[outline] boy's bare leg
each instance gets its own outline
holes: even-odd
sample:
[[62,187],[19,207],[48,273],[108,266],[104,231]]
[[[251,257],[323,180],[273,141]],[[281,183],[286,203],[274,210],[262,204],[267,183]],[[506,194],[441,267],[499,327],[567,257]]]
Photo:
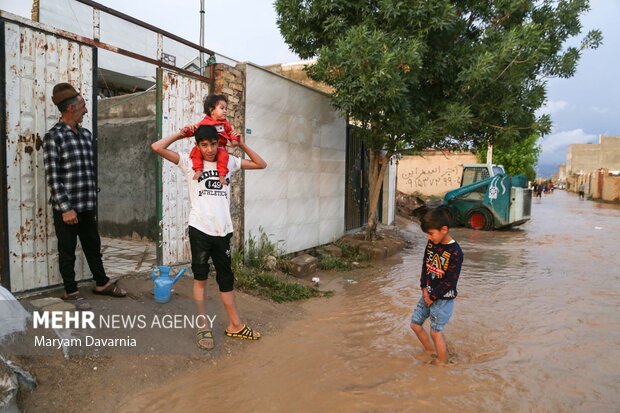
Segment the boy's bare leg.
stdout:
[[443,336],[442,332],[437,332],[431,331],[431,336],[435,345],[437,353],[438,359],[437,359],[439,363],[447,364],[448,360],[447,355],[447,348]]
[[412,329],[422,344],[427,354],[432,355],[434,350],[429,337],[427,333],[422,326],[414,323],[410,323],[411,329]]
[[[230,291],[228,292],[220,292],[220,296],[223,304],[227,313],[229,319],[229,323],[227,329],[230,332],[237,332],[243,329],[243,324],[240,319],[236,308],[234,291]],[[253,333],[255,337],[260,337],[260,332],[254,331]]]
[[202,315],[202,317],[198,319],[198,337],[197,342],[198,346],[204,349],[212,349],[214,346],[214,342],[212,336],[205,336],[205,333],[200,333],[204,331],[211,331],[211,326],[207,325],[206,302],[206,280],[194,280],[193,289],[193,295],[198,311],[198,315]]
[[[204,316],[204,319],[199,320],[198,323],[199,323],[198,327],[202,329],[207,327],[206,324],[206,280],[194,280],[193,287],[193,297],[197,307],[198,315]],[[203,325],[199,324],[202,322]]]

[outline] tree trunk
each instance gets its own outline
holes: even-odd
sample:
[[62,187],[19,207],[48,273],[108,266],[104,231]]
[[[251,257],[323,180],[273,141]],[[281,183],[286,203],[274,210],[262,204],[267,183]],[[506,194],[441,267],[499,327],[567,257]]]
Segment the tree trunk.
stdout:
[[487,147],[487,156],[486,163],[488,164],[492,164],[493,154],[493,144],[491,143],[489,143]]
[[391,154],[383,158],[381,151],[368,150],[369,160],[369,211],[365,240],[376,240],[377,220],[377,210],[379,197],[384,177]]

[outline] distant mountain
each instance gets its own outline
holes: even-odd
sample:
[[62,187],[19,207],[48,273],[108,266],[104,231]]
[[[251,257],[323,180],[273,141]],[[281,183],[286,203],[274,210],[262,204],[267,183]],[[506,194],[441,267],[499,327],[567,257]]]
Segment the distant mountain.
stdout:
[[556,164],[538,164],[536,169],[538,177],[547,178],[551,177],[551,175],[559,173],[558,172],[558,165]]

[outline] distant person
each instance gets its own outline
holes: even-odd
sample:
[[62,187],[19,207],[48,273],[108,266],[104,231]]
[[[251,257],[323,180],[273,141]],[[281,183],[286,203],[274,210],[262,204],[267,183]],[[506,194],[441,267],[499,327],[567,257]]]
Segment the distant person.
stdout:
[[586,199],[585,198],[585,187],[583,183],[581,183],[578,188],[579,199],[582,200]]
[[[443,211],[436,209],[432,209],[423,216],[420,224],[422,231],[427,234],[428,242],[425,249],[420,280],[420,287],[422,291],[422,296],[413,312],[410,325],[429,356],[437,355],[437,362],[441,364],[447,364],[447,350],[442,331],[452,316],[454,305],[454,301],[457,296],[457,285],[463,260],[463,253],[459,245],[449,234],[449,219]],[[422,324],[430,317],[430,337],[434,344],[434,348]]]
[[536,187],[536,197],[538,198],[542,198],[543,186],[542,184],[537,184]]
[[43,140],[44,165],[48,184],[51,193],[50,202],[53,208],[53,221],[58,242],[59,268],[63,281],[65,293],[61,299],[74,303],[78,310],[87,310],[91,307],[78,290],[74,266],[76,258],[75,253],[78,237],[91,272],[96,284],[92,293],[117,297],[124,297],[127,293],[107,277],[102,261],[100,237],[98,231],[96,214],[97,198],[94,140],[91,132],[80,126],[84,116],[88,111],[83,97],[68,83],[59,83],[53,87],[52,101],[58,108],[61,113],[60,120],[48,131]]
[[[195,144],[201,154],[204,171],[198,180],[193,179],[194,175],[193,163],[189,153],[178,153],[167,148],[172,144],[187,136],[188,125],[179,132],[168,136],[152,144],[151,149],[165,159],[178,166],[188,183],[190,208],[188,223],[179,223],[179,225],[187,224],[191,251],[191,266],[194,277],[193,294],[199,313],[206,319],[206,283],[209,272],[209,257],[216,269],[216,280],[220,293],[220,297],[228,316],[228,325],[224,333],[229,337],[253,340],[258,340],[262,335],[242,322],[237,311],[234,292],[234,276],[231,264],[230,240],[233,234],[233,227],[230,212],[230,186],[221,184],[215,155],[219,156],[218,142],[220,138],[214,125],[201,125],[194,130]],[[233,146],[239,146],[251,159],[243,159],[230,155],[227,167],[228,173],[224,178],[229,179],[230,174],[241,169],[264,169],[267,165],[265,161],[245,143],[243,136],[238,135],[238,139],[233,142]],[[196,344],[202,349],[212,349],[214,345],[212,330],[205,325],[199,325],[196,337]]]
[[[203,125],[207,125],[214,126],[218,133],[218,148],[216,158],[218,178],[223,186],[227,185],[226,181],[226,177],[229,171],[228,167],[229,155],[226,146],[229,141],[234,142],[238,141],[238,137],[232,128],[226,117],[228,101],[225,95],[208,95],[204,101],[204,109],[205,117],[196,125],[190,125],[182,129],[185,138],[193,136],[196,127]],[[190,154],[190,158],[192,162],[192,168],[195,172],[193,176],[193,180],[198,180],[203,172],[203,157],[200,150],[195,145]]]

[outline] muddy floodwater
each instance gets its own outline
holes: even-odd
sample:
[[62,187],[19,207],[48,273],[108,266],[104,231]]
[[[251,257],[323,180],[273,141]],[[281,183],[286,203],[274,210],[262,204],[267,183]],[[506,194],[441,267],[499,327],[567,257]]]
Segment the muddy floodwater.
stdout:
[[533,220],[515,230],[487,232],[455,229],[453,235],[461,245],[465,257],[454,314],[445,331],[451,363],[447,368],[430,365],[421,360],[421,347],[408,326],[412,308],[420,296],[418,281],[425,238],[413,222],[404,229],[414,245],[398,258],[378,267],[375,272],[353,279],[345,273],[329,286],[337,292],[333,298],[308,301],[303,305],[306,315],[256,343],[247,343],[247,348],[202,370],[191,370],[169,384],[162,376],[163,385],[120,402],[119,411],[310,412],[619,412],[620,404],[620,206],[578,200],[574,194],[558,191],[533,202]]

